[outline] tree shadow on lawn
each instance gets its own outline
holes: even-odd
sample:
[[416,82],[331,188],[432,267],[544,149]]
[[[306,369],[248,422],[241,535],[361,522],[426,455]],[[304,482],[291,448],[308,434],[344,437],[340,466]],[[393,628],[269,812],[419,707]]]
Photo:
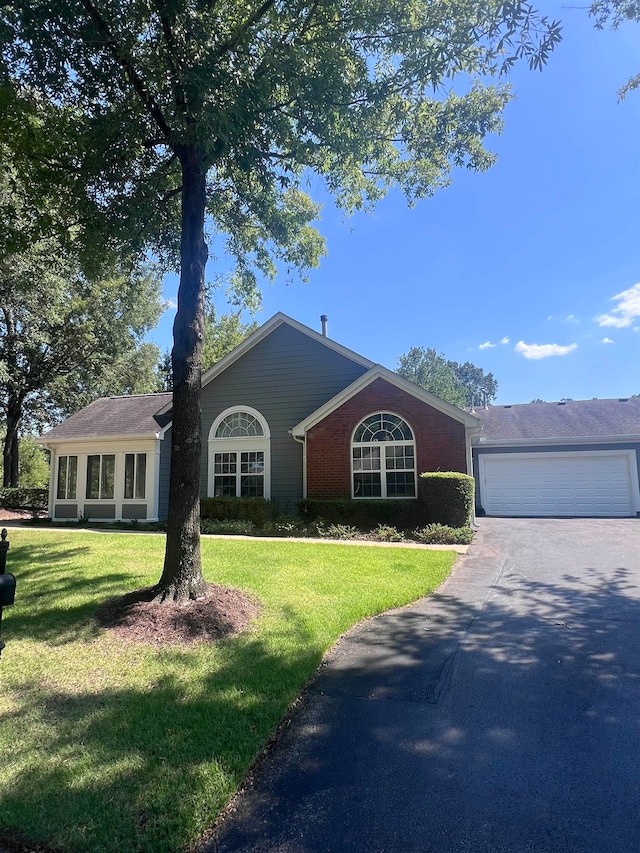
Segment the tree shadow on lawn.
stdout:
[[[79,570],[76,564],[84,565],[92,550],[89,546],[74,547],[20,543],[10,554],[6,568],[16,576],[16,590],[15,605],[3,611],[3,633],[5,640],[24,639],[45,641],[55,646],[96,636],[99,630],[91,618],[99,603],[106,598],[128,592],[147,575],[133,576],[130,570],[115,571],[102,568],[98,560],[92,568],[93,576],[83,568]],[[75,598],[80,600],[78,604],[69,604]]]
[[[29,726],[46,728],[46,741],[34,764],[26,765],[3,793],[0,821],[4,827],[27,832],[34,843],[43,840],[70,850],[141,851],[175,852],[188,846],[212,823],[320,660],[322,650],[313,643],[304,619],[290,613],[281,634],[266,641],[250,634],[224,640],[208,664],[204,645],[198,658],[183,650],[163,650],[159,655],[169,671],[146,689],[127,687],[77,693],[24,691],[13,697],[14,710],[0,719],[0,725],[18,725],[25,715]],[[197,666],[203,674],[199,680],[182,679],[175,668]],[[273,644],[298,652],[273,651]],[[7,831],[0,841],[12,837]]]
[[[347,635],[348,656],[336,648],[302,704],[299,715],[258,768],[247,796],[240,797],[206,849],[222,853],[257,849],[311,851],[403,850],[412,853],[459,850],[558,853],[624,853],[637,848],[639,833],[640,750],[640,603],[638,570],[619,567],[605,575],[594,568],[561,577],[554,583],[537,583],[508,568],[483,605],[475,608],[443,592],[432,595],[424,606],[388,613]],[[384,643],[372,626],[381,619]]]

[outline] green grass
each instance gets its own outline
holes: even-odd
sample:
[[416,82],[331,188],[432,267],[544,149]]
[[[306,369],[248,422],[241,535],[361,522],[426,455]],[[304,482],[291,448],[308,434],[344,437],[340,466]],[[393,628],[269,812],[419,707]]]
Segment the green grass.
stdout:
[[242,588],[260,597],[262,613],[247,633],[218,644],[161,649],[117,643],[91,621],[93,612],[105,599],[158,581],[165,542],[161,536],[12,530],[8,567],[17,577],[16,606],[3,612],[3,636],[7,644],[0,663],[0,827],[74,851],[133,853],[186,850],[215,820],[293,700],[308,681],[325,652],[345,630],[363,618],[419,598],[444,580],[456,556],[451,552],[298,543],[202,540],[204,572],[208,581]]

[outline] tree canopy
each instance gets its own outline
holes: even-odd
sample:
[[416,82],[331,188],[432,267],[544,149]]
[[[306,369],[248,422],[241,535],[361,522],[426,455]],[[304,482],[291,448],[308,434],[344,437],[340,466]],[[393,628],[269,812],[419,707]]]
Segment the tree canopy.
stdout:
[[521,58],[540,69],[560,37],[560,25],[539,15],[526,3],[406,0],[230,0],[223,4],[202,0],[33,0],[3,4],[0,13],[1,75],[21,98],[34,93],[63,111],[72,148],[47,154],[47,163],[84,202],[79,206],[83,230],[118,242],[151,246],[169,261],[179,262],[180,278],[172,360],[174,398],[169,522],[164,570],[157,589],[161,598],[196,597],[204,592],[199,553],[200,377],[204,323],[205,220],[224,238],[225,252],[236,262],[233,283],[239,298],[252,298],[260,275],[272,279],[279,269],[301,274],[318,262],[325,244],[311,224],[320,211],[305,190],[310,172],[319,176],[346,211],[377,201],[392,184],[400,187],[410,202],[428,196],[449,180],[453,166],[485,170],[495,159],[484,147],[485,135],[501,130],[501,113],[511,94],[505,85],[492,82]]
[[156,346],[142,342],[146,332],[156,325],[163,307],[159,292],[159,280],[153,273],[114,269],[108,278],[91,279],[82,275],[72,261],[65,257],[62,247],[54,239],[39,241],[25,251],[0,257],[0,409],[6,424],[3,455],[3,481],[5,486],[17,486],[19,478],[19,430],[37,431],[81,407],[97,397],[112,393],[133,393],[158,389],[155,368],[159,353]]
[[485,374],[483,370],[469,362],[461,364],[447,359],[442,353],[438,354],[435,349],[430,348],[414,347],[406,354],[400,357],[397,369],[398,374],[414,382],[434,394],[461,408],[473,405],[482,405],[492,402],[497,397],[498,383],[490,372]]

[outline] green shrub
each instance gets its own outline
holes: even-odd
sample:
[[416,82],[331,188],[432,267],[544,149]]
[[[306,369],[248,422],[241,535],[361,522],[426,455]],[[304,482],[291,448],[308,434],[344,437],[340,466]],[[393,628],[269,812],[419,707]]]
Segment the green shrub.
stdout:
[[256,526],[253,522],[239,520],[230,519],[226,520],[201,520],[201,532],[207,534],[230,535],[252,535],[256,533]]
[[302,532],[300,522],[290,517],[279,517],[271,521],[267,521],[260,532],[269,536],[292,536]]
[[415,540],[424,544],[470,544],[474,534],[470,527],[453,527],[437,523],[434,523],[413,531],[412,536]]
[[48,505],[48,489],[19,487],[17,488],[0,488],[0,507],[11,509],[47,509]]
[[399,542],[403,540],[403,534],[393,526],[380,524],[373,532],[373,534],[376,540],[386,542]]
[[401,530],[410,530],[434,520],[426,516],[423,503],[419,500],[327,500],[305,499],[297,504],[300,516],[306,524],[322,518],[329,523],[351,525],[365,531],[370,531],[380,524],[396,527]]
[[232,520],[252,522],[255,526],[260,527],[271,517],[272,507],[269,501],[261,498],[201,498],[201,521],[225,521]]
[[359,530],[353,526],[337,523],[339,524],[330,524],[326,527],[322,526],[319,523],[317,527],[319,537],[342,540],[349,540],[358,539],[361,534]]
[[419,482],[419,501],[424,508],[427,522],[432,523],[438,523],[456,528],[469,526],[474,503],[474,493],[475,483],[474,478],[468,475],[456,472],[428,472],[420,475]]

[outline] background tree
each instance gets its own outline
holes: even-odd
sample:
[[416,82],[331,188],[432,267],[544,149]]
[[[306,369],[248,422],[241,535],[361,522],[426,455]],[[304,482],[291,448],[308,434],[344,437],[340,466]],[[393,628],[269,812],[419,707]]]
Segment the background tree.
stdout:
[[207,370],[237,346],[258,328],[258,322],[243,323],[240,312],[218,315],[214,308],[210,308],[205,317],[205,331],[203,344],[202,365],[203,371]]
[[61,246],[52,240],[39,242],[26,251],[0,259],[0,408],[6,427],[3,451],[3,484],[10,487],[19,485],[19,430],[37,431],[100,396],[111,393],[132,393],[158,389],[155,368],[159,354],[157,347],[141,342],[146,332],[156,324],[163,309],[159,281],[151,272],[134,273],[115,269],[109,278],[89,280],[63,258]]
[[483,370],[468,362],[462,364],[449,360],[442,354],[438,354],[434,349],[413,347],[407,354],[400,357],[396,371],[401,376],[414,382],[434,394],[461,408],[474,404],[479,405],[492,402],[497,396],[498,386],[497,382],[491,373],[485,374]]
[[560,35],[560,28],[522,3],[435,3],[423,0],[229,0],[224,4],[186,0],[33,0],[29,3],[4,3],[0,12],[1,70],[9,81],[65,108],[79,155],[71,169],[66,155],[58,159],[65,179],[86,185],[87,214],[97,211],[107,233],[133,236],[155,233],[154,249],[170,254],[179,233],[180,280],[172,355],[173,395],[172,459],[166,555],[158,590],[159,598],[197,597],[204,592],[199,545],[200,385],[204,324],[205,216],[226,241],[226,252],[236,262],[235,288],[244,299],[253,296],[259,276],[274,277],[280,262],[294,273],[316,265],[325,245],[311,225],[319,209],[301,189],[310,170],[321,176],[341,207],[349,211],[380,199],[390,185],[399,185],[411,203],[447,183],[452,165],[482,170],[494,161],[482,145],[486,134],[499,131],[509,89],[489,82],[521,57],[541,68]]
[[[30,435],[24,435],[19,438],[19,485],[26,488],[47,488],[49,483],[49,455],[47,451],[35,442],[34,437]],[[0,479],[2,479],[3,467],[3,458],[0,454]],[[0,429],[0,443],[4,446],[4,429]]]

